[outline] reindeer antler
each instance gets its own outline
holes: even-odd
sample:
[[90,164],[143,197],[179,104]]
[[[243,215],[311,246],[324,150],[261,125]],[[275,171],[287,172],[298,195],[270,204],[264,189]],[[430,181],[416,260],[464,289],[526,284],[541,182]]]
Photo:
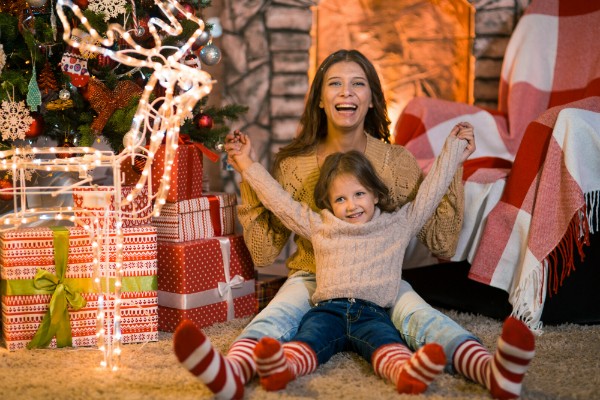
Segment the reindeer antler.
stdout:
[[[154,155],[166,135],[165,168],[161,183],[156,194],[156,201],[154,207],[154,216],[159,214],[169,188],[170,172],[178,142],[179,129],[185,116],[190,112],[201,98],[209,94],[212,88],[213,80],[209,74],[197,68],[187,65],[183,62],[185,55],[203,32],[205,27],[204,22],[193,14],[187,11],[175,0],[155,0],[155,4],[160,8],[167,18],[169,23],[157,18],[151,18],[148,23],[150,33],[154,39],[154,47],[146,48],[137,43],[127,30],[118,24],[110,24],[104,38],[91,26],[77,5],[68,0],[57,0],[57,13],[64,27],[63,39],[70,45],[86,51],[105,55],[122,64],[134,67],[146,67],[154,70],[143,92],[129,132],[123,158],[130,157],[137,151],[147,152],[148,159],[136,188],[130,195],[125,203],[136,196],[147,180]],[[178,36],[183,32],[183,28],[173,13],[174,9],[199,26],[196,30],[181,47],[163,46],[157,27],[169,35]],[[94,40],[89,43],[71,41],[71,28],[63,10],[63,6],[69,7],[85,27]],[[162,103],[157,112],[149,101],[154,88],[157,83],[166,88]],[[131,48],[120,50],[108,49],[120,36]],[[145,137],[151,138],[148,150],[142,147]],[[175,87],[188,89],[175,94]],[[95,42],[102,43],[98,47]]]

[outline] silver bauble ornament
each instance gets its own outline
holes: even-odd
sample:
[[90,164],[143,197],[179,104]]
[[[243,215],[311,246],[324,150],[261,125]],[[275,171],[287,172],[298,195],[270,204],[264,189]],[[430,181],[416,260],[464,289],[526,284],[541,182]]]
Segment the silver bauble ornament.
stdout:
[[211,66],[217,64],[221,59],[221,52],[219,48],[211,44],[210,44],[203,47],[200,52],[200,57],[203,63]]
[[208,30],[204,30],[198,37],[192,46],[192,50],[197,50],[206,45],[213,38]]
[[61,89],[59,92],[59,98],[62,100],[66,100],[70,99],[71,95],[70,91],[66,89]]

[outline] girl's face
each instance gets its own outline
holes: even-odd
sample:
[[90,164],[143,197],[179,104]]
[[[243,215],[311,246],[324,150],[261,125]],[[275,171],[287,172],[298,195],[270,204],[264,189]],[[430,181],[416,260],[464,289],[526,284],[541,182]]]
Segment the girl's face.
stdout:
[[362,132],[364,129],[364,121],[369,108],[373,107],[372,102],[372,93],[365,73],[358,63],[343,61],[332,65],[325,74],[324,78],[319,107],[323,109],[327,117],[328,132],[333,132],[334,130],[345,131],[349,130]]
[[354,175],[348,174],[342,174],[334,178],[328,191],[329,201],[331,205],[333,214],[340,219],[353,224],[362,224],[370,221],[374,214],[375,206],[378,202],[378,198],[374,194],[374,193],[363,186]]

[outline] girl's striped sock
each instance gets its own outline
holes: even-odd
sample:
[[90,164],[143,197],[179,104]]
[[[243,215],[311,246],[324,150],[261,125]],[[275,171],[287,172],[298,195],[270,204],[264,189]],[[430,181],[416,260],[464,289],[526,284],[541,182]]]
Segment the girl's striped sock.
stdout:
[[428,344],[422,347],[414,354],[405,346],[401,344],[390,344],[382,346],[375,351],[372,358],[372,363],[376,374],[394,383],[399,393],[404,394],[419,394],[424,392],[432,381],[443,371],[446,362],[446,358],[442,347],[437,344]]
[[264,337],[258,343],[254,351],[254,355],[258,373],[261,384],[266,391],[275,391],[284,389],[290,381],[294,380],[296,377],[306,375],[314,371],[318,365],[316,355],[312,349],[307,345],[301,342],[290,342],[282,344],[274,338]]

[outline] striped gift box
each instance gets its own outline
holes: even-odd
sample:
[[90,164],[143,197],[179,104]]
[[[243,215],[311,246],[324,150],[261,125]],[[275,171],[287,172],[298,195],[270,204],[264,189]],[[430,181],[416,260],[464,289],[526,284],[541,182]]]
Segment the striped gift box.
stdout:
[[223,193],[207,193],[197,198],[171,203],[167,203],[163,206],[160,216],[152,218],[152,223],[157,229],[158,240],[165,242],[182,242],[228,235],[233,234],[235,227],[235,207],[237,203],[237,198],[235,194]]
[[[40,271],[45,270],[49,274],[56,276],[54,239],[52,228],[43,227],[18,229],[0,233],[0,264],[3,335],[7,348],[12,351],[25,348],[34,336],[47,312],[53,294],[36,290],[35,282]],[[156,229],[149,225],[124,228],[123,269],[121,304],[121,321],[122,343],[158,341],[157,252]],[[87,303],[78,310],[68,309],[73,347],[97,345],[96,331],[98,303],[98,295],[92,282],[94,272],[93,255],[90,236],[83,228],[69,227],[67,266],[62,283],[69,291],[80,293]],[[116,238],[113,233],[108,239],[109,273],[114,267],[116,248]],[[114,299],[107,299],[105,309],[111,310]],[[48,347],[56,347],[56,337]],[[106,282],[114,281],[114,276],[108,276]]]

